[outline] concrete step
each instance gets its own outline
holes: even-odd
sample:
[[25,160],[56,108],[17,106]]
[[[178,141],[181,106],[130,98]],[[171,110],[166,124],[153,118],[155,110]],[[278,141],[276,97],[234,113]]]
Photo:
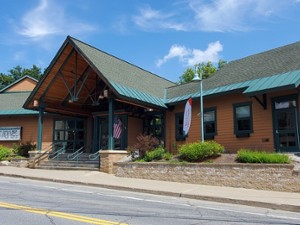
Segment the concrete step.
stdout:
[[[71,158],[70,154],[72,153],[63,153],[65,154],[60,154],[56,160],[68,161],[69,159],[68,157],[70,156]],[[87,153],[82,153],[84,154],[80,155],[78,159],[81,161],[90,161],[89,156],[91,155]],[[99,161],[99,158],[95,160],[91,160],[94,161]],[[76,161],[76,159],[72,159],[72,161]]]
[[99,161],[74,161],[56,160],[49,160],[47,161],[43,161],[39,163],[40,164],[36,166],[36,168],[41,169],[56,169],[75,170],[81,169],[84,170],[99,170]]
[[53,170],[79,170],[94,171],[99,171],[99,168],[83,167],[75,167],[59,166],[54,167],[52,166],[40,165],[35,168],[37,169]]

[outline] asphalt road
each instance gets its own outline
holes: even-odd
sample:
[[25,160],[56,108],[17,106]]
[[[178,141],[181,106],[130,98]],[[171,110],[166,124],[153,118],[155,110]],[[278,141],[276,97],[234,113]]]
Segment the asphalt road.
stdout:
[[176,198],[146,194],[105,189],[92,187],[45,182],[5,177],[0,177],[0,225],[68,225],[91,224],[114,225],[114,224],[147,225],[197,225],[204,224],[229,225],[233,224],[238,225],[276,224],[291,225],[300,224],[300,213],[295,213],[235,205],[224,204],[180,198]]

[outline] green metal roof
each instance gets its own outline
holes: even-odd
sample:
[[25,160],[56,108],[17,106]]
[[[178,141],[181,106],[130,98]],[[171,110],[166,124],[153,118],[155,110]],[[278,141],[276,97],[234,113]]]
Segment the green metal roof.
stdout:
[[22,109],[17,109],[15,110],[0,110],[0,116],[16,116],[20,115],[18,116],[23,115],[37,115],[38,113],[37,111]]
[[[221,69],[213,76],[203,81],[203,90],[214,90],[215,88],[222,87],[222,88],[232,84],[234,86],[237,84],[244,84],[244,82],[272,76],[278,74],[284,74],[293,71],[300,70],[300,42],[295,43],[277,48],[230,62]],[[188,85],[179,85],[168,88],[167,97],[168,99],[172,99],[181,96],[192,94],[198,91],[199,85],[197,85],[197,82],[192,82]]]
[[23,105],[26,99],[27,99],[31,92],[5,92],[0,94],[0,116],[9,115],[34,115],[39,113],[36,111],[31,110],[27,110],[23,108]]
[[[71,41],[83,55],[88,60],[92,63],[99,72],[103,75],[107,82],[111,84],[114,82],[120,86],[121,84],[125,88],[131,88],[135,90],[143,92],[148,93],[153,96],[160,98],[164,98],[164,89],[175,84],[168,80],[127,62],[107,53],[73,38],[69,37]],[[143,99],[143,95],[140,95],[141,99],[139,100],[147,102],[147,99]]]
[[110,82],[115,89],[121,95],[129,98],[134,99],[145,102],[162,107],[167,108],[167,107],[164,103],[163,99],[157,97],[143,91],[142,91],[119,84],[116,82],[110,81],[112,82]]
[[266,77],[258,79],[252,81],[248,88],[242,93],[246,94],[256,94],[260,92],[266,92],[270,91],[274,89],[287,88],[296,88],[299,86],[300,82],[300,70],[295,70],[297,71],[291,71],[283,74],[273,75],[275,76]]
[[[281,89],[288,89],[297,88],[300,84],[300,70],[295,70],[297,71],[292,71],[285,73],[267,77],[260,78],[248,81],[231,84],[206,90],[203,91],[203,96],[209,96],[226,93],[235,91],[240,90],[244,94],[251,95],[255,95],[261,93],[265,93]],[[178,96],[173,98],[167,99],[166,104],[169,104],[187,100],[189,98],[195,98],[200,97],[200,91],[199,82],[193,82],[193,86],[197,86],[198,90],[193,93],[186,94],[181,96]]]
[[[250,95],[272,91],[276,89],[288,89],[298,87],[300,82],[300,41],[292,44],[257,54],[233,61],[227,64],[213,76],[203,81],[203,96],[210,96],[233,92],[238,92]],[[67,44],[71,44],[96,71],[106,84],[120,97],[124,97],[165,108],[167,104],[174,104],[177,102],[184,101],[190,97],[194,98],[199,97],[199,82],[192,82],[182,85],[178,85],[143,69],[118,58],[71,37],[69,35],[54,60],[58,60],[59,54]],[[33,92],[31,99],[41,85],[40,84]],[[30,101],[26,100],[25,106]]]

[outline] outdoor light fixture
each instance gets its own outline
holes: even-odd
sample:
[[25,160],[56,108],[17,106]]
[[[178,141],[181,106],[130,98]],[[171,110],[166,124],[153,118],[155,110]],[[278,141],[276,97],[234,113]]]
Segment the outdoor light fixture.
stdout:
[[38,100],[34,100],[33,105],[33,107],[39,107],[39,101]]
[[103,95],[106,99],[108,97],[108,93],[109,94],[107,89],[106,88],[103,92]]
[[200,75],[196,74],[198,73],[196,72],[194,77],[193,80],[194,81],[200,81],[200,120],[201,142],[204,142],[204,123],[203,119],[204,121],[203,106],[203,95],[202,78],[202,73],[200,70]]
[[99,100],[104,99],[104,95],[102,94],[101,93],[98,97]]

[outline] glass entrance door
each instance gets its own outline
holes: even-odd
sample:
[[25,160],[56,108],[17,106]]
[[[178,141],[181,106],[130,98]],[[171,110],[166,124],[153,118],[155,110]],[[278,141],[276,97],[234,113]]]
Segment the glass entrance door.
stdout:
[[[114,149],[115,150],[123,150],[127,148],[127,115],[116,115],[114,119],[113,127]],[[96,117],[95,122],[94,133],[95,131],[95,147],[94,151],[103,150],[107,150],[108,148],[108,142],[109,138],[108,133],[108,117],[106,116],[102,116],[100,117]]]
[[299,129],[298,114],[297,103],[296,98],[283,99],[273,100],[273,106],[274,124],[274,128],[275,146],[277,151],[284,152],[296,152],[300,151],[299,148]]

